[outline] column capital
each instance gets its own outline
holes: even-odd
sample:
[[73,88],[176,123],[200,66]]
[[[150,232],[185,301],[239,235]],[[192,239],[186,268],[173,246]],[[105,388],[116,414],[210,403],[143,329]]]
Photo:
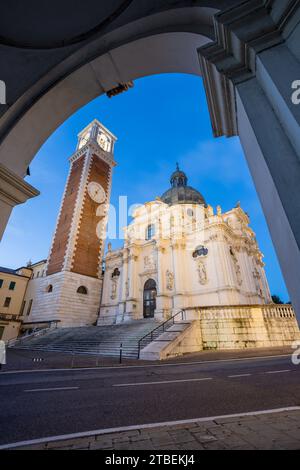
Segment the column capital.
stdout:
[[41,193],[38,190],[29,184],[21,177],[0,163],[0,200],[6,204],[12,207],[25,202],[29,199],[33,197],[37,196]]
[[284,2],[276,0],[249,0],[238,5],[219,13],[214,16],[215,41],[199,48],[198,52],[214,134],[217,137],[225,135],[230,137],[238,134],[236,115],[235,86],[254,77],[256,73],[256,55],[261,52],[284,42],[284,33],[290,28],[296,13],[300,12],[300,4],[297,0],[293,2]]
[[164,253],[167,249],[169,245],[169,242],[160,240],[158,241],[157,239],[156,244],[156,248],[158,252]]

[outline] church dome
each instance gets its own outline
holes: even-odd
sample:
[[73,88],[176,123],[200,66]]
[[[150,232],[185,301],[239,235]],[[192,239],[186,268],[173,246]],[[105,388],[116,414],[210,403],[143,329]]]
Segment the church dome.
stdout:
[[188,178],[184,172],[180,170],[178,164],[176,170],[171,176],[170,180],[171,188],[162,195],[160,199],[165,203],[169,205],[182,204],[195,204],[206,205],[204,197],[195,189],[187,185]]

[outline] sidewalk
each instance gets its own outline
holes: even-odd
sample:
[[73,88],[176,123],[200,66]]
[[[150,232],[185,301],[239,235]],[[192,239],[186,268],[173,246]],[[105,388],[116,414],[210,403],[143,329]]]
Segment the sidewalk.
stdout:
[[105,367],[124,366],[137,366],[156,364],[180,363],[189,362],[226,360],[279,355],[291,355],[294,351],[288,347],[282,348],[268,348],[240,350],[220,351],[202,351],[196,354],[190,354],[162,361],[146,361],[131,359],[123,359],[121,365],[118,358],[114,357],[110,357],[82,355],[74,355],[61,353],[11,349],[7,349],[7,364],[3,366],[0,372],[10,371],[27,370],[66,369],[73,368]]
[[281,450],[300,449],[300,407],[277,412],[256,413],[184,422],[177,424],[167,424],[154,427],[151,425],[131,428],[125,431],[118,430],[111,432],[104,430],[96,432],[82,433],[82,437],[74,436],[70,439],[65,436],[57,440],[45,439],[31,445],[20,445],[13,447],[19,450],[23,449],[30,450],[77,450],[81,449],[92,450],[173,450],[181,451],[194,450]]

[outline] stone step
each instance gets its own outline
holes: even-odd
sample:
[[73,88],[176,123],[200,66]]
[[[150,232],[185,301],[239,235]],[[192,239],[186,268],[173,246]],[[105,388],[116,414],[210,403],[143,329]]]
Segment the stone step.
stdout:
[[65,353],[72,354],[87,354],[103,356],[119,356],[120,352],[120,345],[122,342],[122,353],[124,357],[136,358],[138,353],[138,341],[156,327],[157,323],[152,320],[142,320],[123,324],[100,327],[59,328],[43,335],[22,340],[13,346],[14,349]]
[[[39,336],[25,339],[16,343],[13,347],[14,349],[64,353],[69,354],[105,356],[118,357],[120,353],[120,345],[122,342],[122,353],[123,357],[132,358],[137,358],[139,340],[152,331],[152,340],[157,340],[161,334],[167,334],[160,329],[153,331],[158,326],[153,320],[139,320],[133,322],[109,326],[64,328],[59,328]],[[170,339],[178,332],[184,330],[189,323],[187,322],[181,322],[171,326],[166,330],[173,329]],[[147,345],[151,340],[147,338]]]

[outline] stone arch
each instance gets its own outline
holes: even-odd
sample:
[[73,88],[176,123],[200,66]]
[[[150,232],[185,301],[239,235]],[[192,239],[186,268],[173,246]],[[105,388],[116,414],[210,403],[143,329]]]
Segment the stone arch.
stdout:
[[81,285],[83,286],[79,286],[77,290],[77,293],[81,294],[86,295],[88,294],[88,290],[85,286]]
[[[0,117],[0,177],[5,196],[0,199],[1,236],[13,206],[37,194],[36,190],[22,180],[28,166],[38,149],[54,130],[72,114],[86,103],[124,82],[155,73],[177,72],[202,74],[215,137],[239,135],[262,205],[292,301],[300,318],[300,293],[297,285],[300,274],[300,202],[298,187],[300,176],[300,110],[292,101],[292,84],[300,74],[300,56],[298,44],[300,6],[278,0],[243,1],[207,0],[200,8],[197,1],[192,8],[189,1],[169,2],[164,6],[158,1],[148,9],[148,2],[128,10],[125,15],[92,36],[42,56],[41,50],[21,50],[24,61],[27,54],[36,54],[35,70],[23,77],[11,94],[12,98]],[[8,67],[6,83],[10,81]],[[15,68],[12,73],[22,76]]]

